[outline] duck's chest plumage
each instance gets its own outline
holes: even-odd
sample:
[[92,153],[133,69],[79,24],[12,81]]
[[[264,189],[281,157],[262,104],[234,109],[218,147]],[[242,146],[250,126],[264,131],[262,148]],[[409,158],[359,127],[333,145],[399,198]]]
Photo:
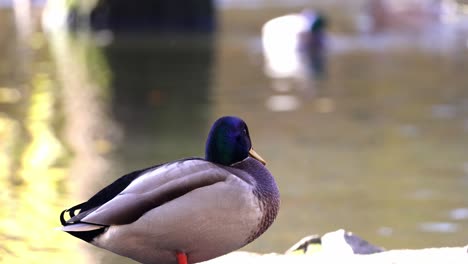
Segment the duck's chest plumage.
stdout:
[[[174,252],[185,252],[190,263],[203,261],[237,249],[252,241],[270,226],[278,212],[279,198],[278,190],[271,175],[262,164],[251,158],[247,159],[232,166],[223,166],[197,159],[168,164],[147,172],[136,179],[115,198],[113,202],[125,202],[129,199],[141,199],[142,194],[146,194],[145,200],[156,196],[152,192],[165,192],[165,188],[173,190],[172,185],[201,186],[196,188],[179,188],[175,195],[172,191],[167,193],[178,197],[170,197],[160,205],[148,210],[133,222],[121,225],[110,225],[106,231],[90,243],[144,263],[175,263]],[[91,214],[82,220],[97,223],[100,218]],[[102,212],[113,209],[112,204],[104,204],[98,211]]]

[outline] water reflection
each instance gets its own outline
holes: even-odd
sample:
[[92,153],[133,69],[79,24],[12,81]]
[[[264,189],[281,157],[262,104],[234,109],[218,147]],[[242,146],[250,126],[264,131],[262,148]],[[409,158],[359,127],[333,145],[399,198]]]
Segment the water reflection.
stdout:
[[21,98],[21,94],[17,89],[8,87],[0,87],[0,103],[7,104],[13,104],[18,102]]
[[451,219],[456,220],[464,220],[468,219],[468,208],[458,208],[451,210],[449,214]]
[[[76,250],[74,243],[66,243],[65,238],[53,230],[57,225],[56,214],[66,197],[63,191],[67,171],[66,162],[68,155],[56,132],[57,125],[60,118],[60,111],[57,88],[50,73],[43,66],[45,46],[30,46],[28,41],[32,35],[20,35],[5,42],[0,51],[4,59],[0,68],[0,86],[8,86],[2,90],[2,101],[0,105],[0,186],[1,190],[0,202],[3,206],[0,215],[0,237],[2,241],[0,248],[0,259],[6,263],[62,263],[64,258],[73,263],[83,263],[84,257],[70,257]],[[15,34],[7,22],[12,14],[0,9],[2,18],[8,18],[0,23],[4,23],[2,35]]]
[[424,232],[430,232],[449,233],[454,233],[460,230],[457,224],[448,222],[424,222],[419,225],[420,230]]

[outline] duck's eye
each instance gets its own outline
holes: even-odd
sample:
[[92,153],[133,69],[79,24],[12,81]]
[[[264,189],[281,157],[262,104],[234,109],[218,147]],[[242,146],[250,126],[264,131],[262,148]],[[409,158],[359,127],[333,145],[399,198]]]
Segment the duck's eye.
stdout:
[[249,134],[247,132],[247,129],[245,127],[243,130],[243,134],[245,135]]

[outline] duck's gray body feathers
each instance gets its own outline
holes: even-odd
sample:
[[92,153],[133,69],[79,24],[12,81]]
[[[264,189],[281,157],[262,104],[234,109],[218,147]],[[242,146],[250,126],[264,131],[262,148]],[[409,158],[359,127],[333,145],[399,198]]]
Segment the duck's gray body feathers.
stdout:
[[84,211],[68,220],[63,230],[71,233],[80,230],[100,230],[88,241],[97,246],[131,258],[143,263],[177,263],[173,253],[182,251],[187,254],[189,263],[204,261],[237,249],[252,241],[267,229],[271,224],[278,211],[279,203],[279,192],[270,173],[260,162],[249,157],[231,166],[225,166],[199,159],[190,159],[170,163],[144,171],[135,177],[131,181],[120,193],[101,205]]

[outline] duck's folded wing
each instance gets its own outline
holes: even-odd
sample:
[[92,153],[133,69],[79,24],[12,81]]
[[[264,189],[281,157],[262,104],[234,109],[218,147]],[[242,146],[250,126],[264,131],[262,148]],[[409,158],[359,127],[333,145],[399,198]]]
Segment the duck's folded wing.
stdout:
[[[137,184],[148,184],[144,179],[130,186],[121,193],[108,202],[93,211],[80,220],[81,223],[93,224],[102,226],[127,224],[133,222],[145,213],[150,210],[186,194],[196,189],[211,185],[225,180],[231,174],[227,171],[222,169],[215,165],[211,165],[201,164],[204,166],[193,166],[188,170],[182,169],[183,175],[172,177],[162,185],[156,186],[148,189],[149,185],[144,188],[138,188]],[[147,190],[142,193],[141,190]]]
[[[111,200],[129,186],[135,179],[149,171],[151,171],[165,164],[161,164],[145,169],[132,172],[121,177],[92,196],[88,201],[81,203],[63,211],[60,215],[60,219],[61,223],[64,227],[78,223],[86,216],[107,202]],[[70,218],[67,221],[66,218]]]

